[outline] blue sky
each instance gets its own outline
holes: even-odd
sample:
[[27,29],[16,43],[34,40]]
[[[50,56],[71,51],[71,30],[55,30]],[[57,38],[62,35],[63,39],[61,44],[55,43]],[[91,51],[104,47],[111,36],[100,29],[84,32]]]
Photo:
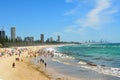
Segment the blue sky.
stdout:
[[119,37],[120,31],[120,5],[119,7],[120,0],[0,0],[0,28],[4,27],[4,31],[5,30],[7,35],[10,36],[10,29],[12,26],[16,26],[17,36],[21,36],[22,38],[26,36],[33,36],[36,38],[34,39],[39,39],[41,33],[44,33],[45,37],[45,39],[49,37],[53,37],[56,41],[57,35],[60,35],[63,42],[64,41],[77,41],[81,42],[90,40],[94,40],[98,41],[101,39],[103,39],[112,42],[120,42],[120,35]]

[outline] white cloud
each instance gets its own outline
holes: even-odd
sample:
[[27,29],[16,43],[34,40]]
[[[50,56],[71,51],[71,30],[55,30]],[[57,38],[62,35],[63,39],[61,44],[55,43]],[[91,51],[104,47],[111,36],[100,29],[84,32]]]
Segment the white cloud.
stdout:
[[[102,28],[104,26],[101,24],[109,23],[114,20],[113,19],[113,17],[112,19],[113,14],[117,12],[117,9],[114,8],[112,4],[112,0],[94,0],[95,2],[95,7],[86,14],[81,18],[76,19],[75,24],[74,22],[74,26],[76,26],[79,28],[77,29],[76,27],[76,30],[72,28],[67,29],[67,31],[71,32],[69,31],[73,32],[78,31],[76,32],[81,31],[82,31],[87,28],[98,29]],[[66,14],[72,14],[76,12],[78,12],[79,8],[78,10],[79,7],[80,6],[76,7],[77,8],[73,9],[68,13]],[[81,12],[80,10],[79,12]],[[73,31],[74,30],[76,31]]]
[[97,2],[95,3],[97,3],[95,8],[88,13],[86,17],[88,17],[83,21],[83,25],[86,26],[93,26],[94,27],[101,23],[101,15],[99,15],[107,9],[110,8],[110,1],[108,0],[97,0]]
[[117,10],[116,10],[112,7],[112,3],[111,0],[96,0],[96,7],[89,12],[88,13],[85,17],[85,19],[79,19],[78,18],[77,23],[82,25],[84,27],[90,27],[94,29],[96,29],[100,27],[102,23],[103,25],[105,21],[106,23],[106,20],[109,20],[109,22],[113,20],[112,19],[111,16],[112,18],[111,14],[113,14],[117,12]]
[[78,7],[76,7],[68,11],[66,11],[64,15],[73,15],[77,13],[78,11]]
[[118,12],[118,10],[117,9],[114,9],[104,12],[104,15],[113,14]]

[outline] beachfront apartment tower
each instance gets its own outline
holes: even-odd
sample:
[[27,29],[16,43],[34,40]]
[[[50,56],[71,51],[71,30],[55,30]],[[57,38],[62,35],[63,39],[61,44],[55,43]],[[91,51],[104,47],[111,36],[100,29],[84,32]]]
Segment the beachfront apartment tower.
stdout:
[[57,43],[58,42],[60,42],[60,36],[58,35]]
[[53,37],[50,37],[49,41],[50,39],[50,42],[53,42]]
[[16,38],[16,28],[15,27],[11,27],[11,40],[14,42]]
[[5,38],[5,31],[4,30],[0,30],[0,39]]
[[41,43],[44,43],[44,34],[41,34]]
[[34,41],[34,37],[25,37],[24,40],[26,42],[33,42]]

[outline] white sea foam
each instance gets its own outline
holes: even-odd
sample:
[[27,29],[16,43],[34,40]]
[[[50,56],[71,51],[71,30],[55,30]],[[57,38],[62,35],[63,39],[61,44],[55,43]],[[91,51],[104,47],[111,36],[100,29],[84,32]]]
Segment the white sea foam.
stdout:
[[66,55],[62,53],[56,52],[58,51],[54,48],[46,48],[46,51],[54,52],[54,56],[57,57],[59,57],[63,59],[74,59],[74,57]]
[[[71,56],[69,56],[65,54],[57,52],[55,54],[54,52],[56,59],[55,57],[56,61],[60,62],[64,64],[74,65],[75,66],[82,67],[86,69],[93,70],[99,73],[110,75],[120,77],[120,68],[118,68],[103,66],[97,65],[93,63],[90,63],[90,64],[83,60],[84,61],[80,61],[77,63],[78,62],[74,63],[69,61],[72,61],[74,59],[75,61],[75,58]],[[99,52],[100,51],[102,54],[101,49],[101,48],[108,48],[108,50],[110,46],[110,51],[111,49],[111,48],[116,47],[120,47],[118,46],[111,46],[107,45],[109,46],[104,45],[96,45],[98,46],[94,45],[88,45],[84,47],[86,47],[94,48],[95,47],[100,48]],[[103,56],[103,58],[100,57],[101,60],[106,61],[110,61],[112,62],[112,58],[113,58],[115,57],[110,58],[111,59],[109,60],[109,58],[106,59],[105,57],[105,60]],[[108,54],[105,54],[105,56],[108,55]],[[106,53],[107,49],[105,52]],[[109,51],[107,52],[109,53]],[[85,49],[86,51],[86,48]],[[74,54],[73,55],[74,57]],[[78,56],[79,58],[79,55]],[[96,58],[96,55],[95,56]],[[118,57],[119,59],[119,56]]]
[[70,56],[60,53],[55,53],[53,54],[57,57],[59,57],[63,59],[74,59],[74,57]]
[[83,65],[87,64],[87,63],[83,61],[79,61],[78,64],[82,64]]
[[63,62],[57,59],[54,59],[53,57],[52,61],[55,61],[61,63]]
[[84,68],[93,70],[99,73],[104,73],[102,74],[110,75],[118,77],[120,77],[120,68],[116,68],[103,66],[97,65],[99,66],[93,66],[83,65],[85,66],[80,66]]
[[62,63],[67,65],[71,65],[71,64],[67,62],[62,62],[61,60],[55,59],[51,59],[54,61],[58,61],[56,62]]
[[[88,69],[95,71],[99,73],[106,74],[106,75],[110,75],[118,77],[120,77],[120,68],[116,68],[103,66],[97,65],[98,66],[93,66],[86,64],[88,63],[84,61],[80,61],[78,62],[79,66],[77,64],[73,66],[76,66]],[[71,57],[66,57],[65,55],[58,53],[54,53],[58,56],[57,57],[59,56],[59,58],[55,58],[51,60],[55,61],[68,65],[72,65],[76,63],[71,64],[73,63],[71,63],[67,62],[63,60],[60,59],[71,59]],[[63,58],[63,56],[64,56],[64,57]],[[73,58],[72,57],[72,59],[73,59]]]
[[[92,70],[97,72],[100,73],[108,75],[117,76],[115,77],[120,77],[120,68],[116,68],[103,66],[97,65],[98,66],[93,66],[86,64],[88,63],[84,61],[80,61],[78,62],[79,66],[80,67]],[[55,61],[68,65],[72,65],[75,64],[74,62],[73,64],[68,62],[63,62],[65,61],[60,59],[75,59],[73,57],[67,56],[64,55],[59,53],[55,53],[58,57],[59,55],[59,59],[57,58],[52,60]],[[77,63],[76,66],[78,66]],[[74,65],[74,66],[75,66],[76,65]]]
[[86,63],[88,62],[80,61],[78,63],[80,66],[81,67],[88,69],[93,70],[99,73],[102,73],[108,75],[117,76],[115,77],[120,77],[120,68],[116,68],[103,66],[98,65],[96,66],[92,66],[88,64]]
[[50,51],[55,51],[53,52],[57,51],[53,48],[46,48],[46,50],[52,52]]
[[120,68],[116,68],[108,67],[98,66],[98,69],[97,70],[102,72],[102,73],[115,76],[120,77]]

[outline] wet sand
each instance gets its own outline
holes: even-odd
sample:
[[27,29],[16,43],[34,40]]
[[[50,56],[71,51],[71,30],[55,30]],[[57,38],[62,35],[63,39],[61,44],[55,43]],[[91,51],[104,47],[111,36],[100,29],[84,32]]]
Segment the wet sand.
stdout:
[[50,67],[51,67],[57,72],[67,77],[68,76],[69,78],[69,76],[76,79],[71,79],[73,80],[120,80],[120,77],[113,76],[109,75],[104,75],[106,74],[99,73],[95,71],[87,69],[80,67],[75,66],[73,65],[65,64],[55,61],[50,61],[49,59],[48,64]]

